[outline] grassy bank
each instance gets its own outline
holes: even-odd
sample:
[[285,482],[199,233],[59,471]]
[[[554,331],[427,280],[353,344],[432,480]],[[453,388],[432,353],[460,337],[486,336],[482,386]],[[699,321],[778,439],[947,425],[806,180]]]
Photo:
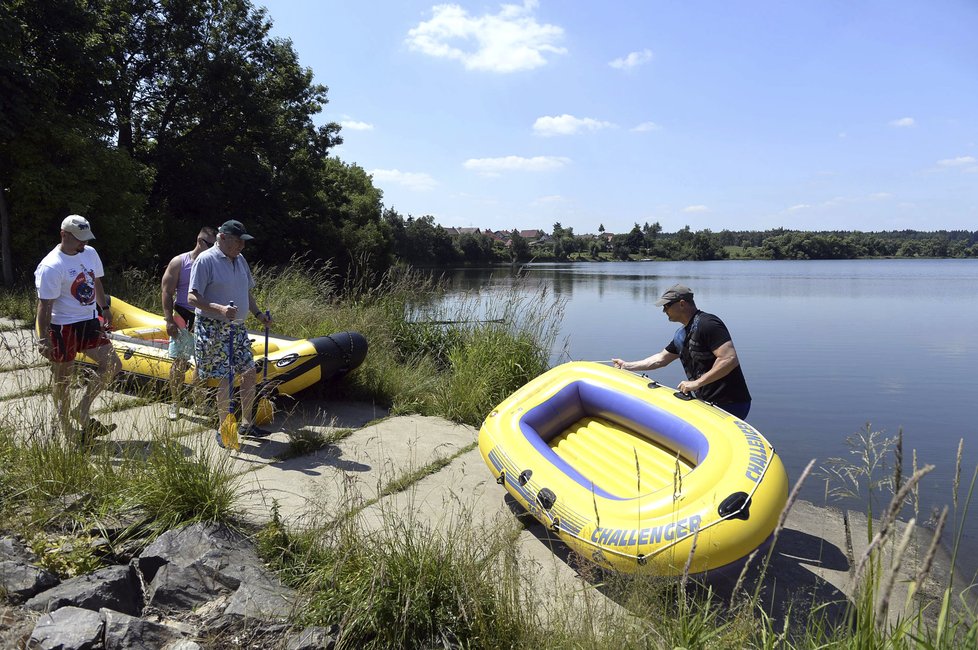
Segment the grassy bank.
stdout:
[[[397,516],[384,497],[410,492],[438,463],[390,478],[374,500],[355,495],[300,530],[287,529],[277,517],[256,535],[262,555],[305,599],[295,616],[296,624],[341,625],[340,648],[447,647],[500,648],[949,648],[976,647],[976,615],[953,581],[938,586],[939,600],[928,605],[912,597],[932,577],[927,570],[935,548],[925,549],[921,570],[910,583],[895,581],[914,522],[900,530],[896,518],[912,508],[927,470],[905,460],[900,440],[886,441],[868,431],[853,441],[859,461],[826,464],[834,488],[880,494],[884,506],[871,512],[866,552],[850,559],[856,594],[836,617],[822,601],[802,600],[775,614],[763,587],[776,569],[771,560],[777,543],[752,557],[726,594],[694,576],[672,579],[602,574],[579,558],[573,558],[585,580],[578,592],[552,596],[533,588],[534,562],[519,555],[517,537],[533,524],[514,516],[495,528],[477,527],[465,511],[453,513],[449,536]],[[408,271],[392,272],[369,285],[346,282],[342,291],[329,269],[299,264],[280,272],[256,268],[259,304],[273,312],[277,331],[305,337],[345,330],[362,331],[372,347],[364,365],[345,379],[320,389],[331,396],[375,401],[401,413],[434,414],[475,425],[507,394],[544,369],[562,305],[546,292],[527,297],[518,289],[485,303],[477,296],[460,298],[448,311],[441,307],[438,282]],[[185,521],[208,520],[237,524],[239,484],[225,456],[212,456],[197,436],[172,437],[163,429],[148,442],[75,449],[43,427],[30,430],[0,428],[0,528],[23,535],[51,569],[66,577],[130,555],[157,533]],[[960,523],[968,516],[977,474],[961,478],[960,453],[950,508],[937,524],[938,536],[947,525],[954,554],[960,553]],[[120,296],[155,311],[158,292],[152,280],[133,273]],[[30,319],[30,292],[2,297],[0,305],[20,305]],[[909,604],[894,623],[895,594],[902,590]],[[806,469],[791,496],[788,509],[809,473]],[[6,408],[32,408],[26,397]]]
[[[276,330],[297,337],[314,337],[351,329],[365,334],[371,349],[364,364],[345,378],[312,389],[327,397],[368,401],[398,413],[439,415],[475,426],[504,397],[546,368],[548,354],[560,316],[561,303],[546,292],[527,296],[519,287],[487,304],[466,297],[448,310],[439,307],[442,290],[437,279],[406,269],[395,269],[368,282],[336,277],[331,269],[299,260],[282,270],[255,268],[257,304],[273,313]],[[97,562],[100,554],[110,558],[135,548],[170,526],[198,520],[233,521],[236,480],[227,462],[208,453],[205,445],[173,437],[166,426],[151,432],[151,442],[124,442],[81,450],[66,442],[53,424],[50,400],[37,399],[48,392],[46,362],[19,363],[20,349],[32,350],[31,334],[27,329],[7,332],[7,354],[0,370],[7,377],[4,422],[21,424],[0,425],[0,529],[19,533],[52,560],[70,545],[73,558],[57,569],[64,575]],[[159,279],[137,268],[112,279],[112,292],[128,301],[158,314]],[[31,287],[0,291],[0,315],[33,323],[36,296]],[[106,409],[119,411],[160,400],[159,385],[127,386],[129,395],[112,399]],[[304,453],[331,441],[316,432],[306,437],[301,431],[293,440],[292,454]],[[86,550],[87,544],[71,544],[73,538],[105,540],[99,550]]]

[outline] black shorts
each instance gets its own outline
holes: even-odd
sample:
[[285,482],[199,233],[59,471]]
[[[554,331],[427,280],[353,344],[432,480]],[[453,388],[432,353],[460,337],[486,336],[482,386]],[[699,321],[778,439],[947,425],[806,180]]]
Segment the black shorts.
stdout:
[[186,321],[188,331],[193,331],[193,327],[195,318],[195,311],[174,303],[173,307],[176,312]]

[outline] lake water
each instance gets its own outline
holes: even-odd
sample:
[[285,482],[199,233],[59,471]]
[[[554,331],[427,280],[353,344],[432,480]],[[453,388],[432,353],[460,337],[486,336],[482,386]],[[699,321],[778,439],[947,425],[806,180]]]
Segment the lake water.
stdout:
[[[748,420],[777,447],[793,483],[811,458],[821,465],[830,457],[856,457],[844,441],[867,425],[892,437],[902,428],[904,435],[904,476],[909,475],[912,450],[917,449],[918,463],[937,466],[921,485],[921,521],[937,506],[950,505],[958,440],[965,439],[960,492],[962,504],[978,459],[978,260],[849,260],[841,261],[755,261],[532,264],[524,267],[521,287],[530,292],[545,284],[567,302],[552,363],[574,360],[641,359],[664,348],[676,328],[654,304],[662,291],[679,282],[693,289],[698,308],[718,315],[729,328],[754,400]],[[515,282],[511,267],[457,270],[448,274],[454,291],[475,290],[487,295],[509,289]],[[684,378],[679,360],[650,376],[673,387]],[[825,480],[809,477],[802,497],[824,503]],[[978,537],[978,510],[964,527],[968,537]]]

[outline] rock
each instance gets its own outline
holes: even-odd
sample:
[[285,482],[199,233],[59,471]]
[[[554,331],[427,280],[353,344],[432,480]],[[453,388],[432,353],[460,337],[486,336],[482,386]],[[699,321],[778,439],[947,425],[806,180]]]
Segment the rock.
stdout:
[[104,609],[100,612],[104,620],[104,650],[149,650],[163,647],[168,643],[180,640],[183,636],[180,631],[165,625],[130,616],[119,612]]
[[295,591],[279,584],[271,584],[264,582],[243,582],[233,594],[224,614],[257,619],[263,621],[286,620],[294,610],[296,598]]
[[39,618],[30,636],[28,647],[33,649],[50,650],[85,650],[101,647],[104,624],[101,616],[96,612],[86,609],[68,606],[44,615]]
[[26,564],[37,563],[37,558],[33,552],[25,545],[20,542],[16,539],[11,537],[0,537],[0,561],[14,561]]
[[305,628],[301,633],[289,639],[286,645],[286,650],[332,650],[335,646],[339,632],[338,626],[333,625],[328,628],[313,626]]
[[106,608],[132,615],[139,615],[143,606],[143,596],[141,586],[134,568],[127,565],[104,568],[92,573],[64,581],[59,585],[41,593],[28,600],[25,606],[36,611],[52,611],[69,605],[97,611]]
[[[246,538],[219,524],[198,522],[182,528],[168,531],[152,542],[138,557],[138,566],[147,583],[152,582],[158,570],[167,563],[185,567],[209,558],[220,565],[220,558],[229,558],[242,549],[248,547]],[[257,558],[252,549],[251,554]]]
[[59,580],[55,575],[40,567],[19,561],[8,560],[0,562],[0,592],[4,592],[11,603],[21,603],[37,594],[52,588],[59,584]]
[[194,641],[183,639],[164,646],[163,650],[202,650],[202,647]]
[[196,523],[179,530],[168,531],[147,547],[136,562],[148,583],[147,604],[166,613],[194,609],[224,593],[234,592],[224,614],[225,621],[219,625],[237,625],[243,619],[253,619],[265,622],[286,619],[294,608],[295,592],[284,586],[262,563],[251,541],[221,525]]
[[160,568],[147,588],[146,604],[166,613],[191,610],[202,604],[210,601],[221,594],[230,592],[239,585],[239,581],[224,579],[219,571],[198,563],[187,567],[179,566],[175,564],[167,564]]

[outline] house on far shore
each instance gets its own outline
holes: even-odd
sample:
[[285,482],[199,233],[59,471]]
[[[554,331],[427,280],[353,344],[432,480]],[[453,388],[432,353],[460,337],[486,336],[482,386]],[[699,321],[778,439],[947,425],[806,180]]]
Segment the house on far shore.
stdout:
[[529,242],[534,242],[543,238],[545,234],[542,230],[536,229],[531,229],[527,230],[522,230],[518,232],[521,237]]
[[487,237],[494,242],[503,243],[508,242],[508,237],[504,236],[507,233],[501,232],[495,232],[488,228],[483,231],[482,234]]
[[458,236],[460,234],[457,228],[453,227],[443,227],[444,230],[449,236],[454,237]]
[[482,231],[476,227],[465,227],[457,229],[457,234],[461,235],[466,234],[476,235],[481,234]]

